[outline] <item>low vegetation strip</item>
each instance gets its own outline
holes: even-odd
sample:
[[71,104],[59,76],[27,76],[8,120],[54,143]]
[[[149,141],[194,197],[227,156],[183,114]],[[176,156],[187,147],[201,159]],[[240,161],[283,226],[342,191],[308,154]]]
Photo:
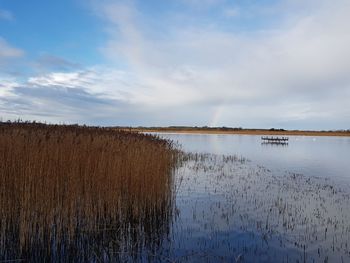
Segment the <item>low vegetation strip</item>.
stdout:
[[60,253],[64,256],[72,256],[75,252],[69,248],[77,249],[77,237],[81,236],[80,247],[87,239],[84,233],[93,234],[96,244],[96,233],[102,229],[117,229],[118,247],[132,246],[130,239],[141,240],[149,235],[161,232],[162,224],[166,230],[171,216],[173,201],[172,185],[173,181],[172,174],[177,162],[177,153],[171,142],[153,136],[103,128],[25,123],[0,123],[0,260],[5,260],[30,257],[38,253],[52,259],[52,255]]
[[204,134],[227,134],[250,135],[261,135],[284,136],[350,136],[350,130],[341,130],[319,131],[293,130],[275,129],[276,128],[266,129],[246,129],[242,128],[220,127],[195,127],[171,126],[169,127],[115,127],[115,129],[120,130],[139,132],[146,132],[169,133],[181,133]]

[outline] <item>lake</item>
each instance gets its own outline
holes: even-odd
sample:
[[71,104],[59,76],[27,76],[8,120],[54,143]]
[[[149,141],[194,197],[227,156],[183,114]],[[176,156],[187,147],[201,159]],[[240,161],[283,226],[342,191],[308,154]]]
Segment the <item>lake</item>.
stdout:
[[175,178],[176,198],[176,210],[170,236],[159,254],[164,256],[163,260],[169,259],[180,262],[350,262],[350,137],[315,137],[289,136],[289,145],[261,144],[261,136],[237,135],[164,134],[158,136],[175,141],[184,152],[191,153],[183,164],[176,172]]

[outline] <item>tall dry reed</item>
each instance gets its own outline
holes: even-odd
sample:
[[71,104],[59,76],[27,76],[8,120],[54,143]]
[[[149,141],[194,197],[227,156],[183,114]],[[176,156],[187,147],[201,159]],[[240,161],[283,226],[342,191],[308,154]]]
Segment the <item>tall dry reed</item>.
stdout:
[[56,259],[73,252],[66,247],[74,248],[81,253],[79,246],[85,250],[82,240],[88,239],[89,247],[94,246],[94,239],[111,234],[118,239],[118,249],[125,252],[132,243],[139,242],[148,243],[158,231],[163,231],[169,225],[172,208],[173,195],[172,188],[172,174],[176,164],[176,153],[171,142],[163,140],[153,136],[123,131],[117,131],[105,128],[17,123],[0,123],[0,245],[1,259],[11,259],[19,257],[32,259],[34,254],[43,255],[49,259],[55,254]]

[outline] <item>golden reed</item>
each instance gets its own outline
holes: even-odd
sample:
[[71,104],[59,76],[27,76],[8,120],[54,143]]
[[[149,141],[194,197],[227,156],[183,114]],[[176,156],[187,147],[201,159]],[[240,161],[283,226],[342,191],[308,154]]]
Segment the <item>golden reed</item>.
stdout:
[[[50,125],[31,123],[0,123],[0,244],[1,260],[12,259],[16,257],[25,257],[37,250],[35,246],[41,247],[42,253],[52,259],[51,253],[57,253],[64,246],[60,243],[65,242],[64,248],[72,245],[77,246],[77,236],[84,239],[94,237],[109,229],[113,229],[114,236],[118,236],[118,249],[127,246],[131,239],[152,239],[152,235],[161,228],[161,224],[169,225],[173,202],[172,175],[177,162],[177,153],[171,142],[149,135],[113,130],[105,128],[59,125]],[[124,245],[119,242],[125,241]]]

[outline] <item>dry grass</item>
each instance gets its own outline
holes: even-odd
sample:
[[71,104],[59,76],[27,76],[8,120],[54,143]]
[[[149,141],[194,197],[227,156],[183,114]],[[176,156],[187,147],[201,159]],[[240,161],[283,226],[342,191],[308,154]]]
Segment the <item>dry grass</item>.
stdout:
[[[152,235],[155,227],[160,228],[160,222],[169,223],[173,197],[172,188],[172,175],[178,155],[170,142],[152,136],[100,128],[16,123],[0,123],[0,249],[3,259],[9,259],[15,255],[22,256],[39,244],[45,247],[46,254],[59,249],[61,242],[76,242],[76,237],[85,233],[96,233],[101,230],[111,228],[118,229],[119,238],[127,241],[131,235],[143,236]],[[136,232],[129,229],[139,229]]]

